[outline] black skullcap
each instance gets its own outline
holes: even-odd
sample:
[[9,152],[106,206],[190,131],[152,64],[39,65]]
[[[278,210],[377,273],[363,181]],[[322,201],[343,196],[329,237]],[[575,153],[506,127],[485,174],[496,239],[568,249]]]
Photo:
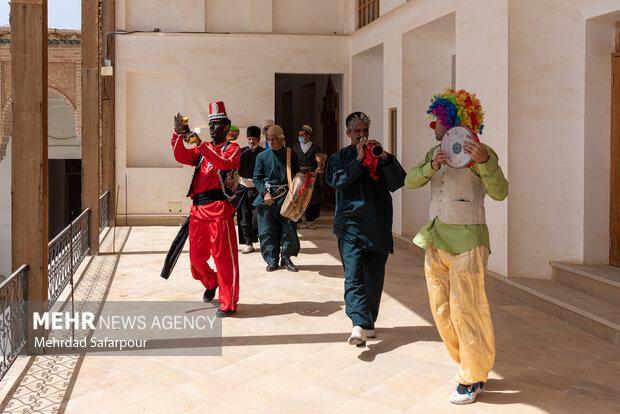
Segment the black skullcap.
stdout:
[[260,140],[262,130],[257,126],[249,126],[246,131],[246,134],[248,138],[250,137],[259,138]]

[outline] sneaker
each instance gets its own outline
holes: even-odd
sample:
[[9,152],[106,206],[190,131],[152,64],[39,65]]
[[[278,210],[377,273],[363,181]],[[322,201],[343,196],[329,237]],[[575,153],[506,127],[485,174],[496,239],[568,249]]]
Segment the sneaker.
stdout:
[[352,329],[351,336],[348,338],[347,342],[351,345],[361,346],[365,345],[366,341],[367,341],[367,337],[364,330],[359,326],[354,326]]
[[375,329],[364,329],[364,331],[366,335],[367,338],[376,338],[376,334]]
[[310,229],[316,229],[316,227],[313,222],[308,222],[307,224],[307,228]]
[[480,383],[481,382],[469,385],[458,384],[455,390],[451,395],[449,401],[454,404],[460,405],[469,404],[475,402],[477,395],[483,392],[484,384],[481,388]]
[[215,296],[216,288],[212,288],[214,289],[206,289],[203,295],[203,301],[207,303],[212,301],[213,300]]
[[244,254],[248,254],[254,252],[254,248],[252,244],[247,244],[246,247],[241,250],[241,253]]
[[266,267],[266,271],[268,272],[272,272],[278,270],[278,265],[276,264],[270,264]]

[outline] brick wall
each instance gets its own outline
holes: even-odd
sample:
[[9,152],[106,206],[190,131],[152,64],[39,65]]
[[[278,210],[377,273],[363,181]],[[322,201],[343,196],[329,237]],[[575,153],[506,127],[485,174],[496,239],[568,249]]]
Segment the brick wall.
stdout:
[[[51,29],[49,33],[48,48],[48,85],[55,93],[63,98],[74,110],[76,125],[76,135],[81,136],[81,48],[79,31]],[[0,28],[0,106],[2,110],[0,114],[0,161],[6,154],[6,149],[11,132],[11,73],[10,50],[10,32],[5,28]]]

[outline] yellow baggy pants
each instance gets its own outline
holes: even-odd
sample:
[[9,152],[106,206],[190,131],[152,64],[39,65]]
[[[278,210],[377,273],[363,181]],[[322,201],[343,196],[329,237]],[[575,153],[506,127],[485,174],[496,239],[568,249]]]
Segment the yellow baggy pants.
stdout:
[[431,246],[425,251],[425,272],[431,310],[439,333],[451,356],[460,365],[457,375],[457,382],[468,386],[480,381],[485,382],[495,360],[495,341],[489,305],[485,290],[485,274],[489,253],[487,247],[481,246],[460,254],[454,254],[442,249],[436,249]]

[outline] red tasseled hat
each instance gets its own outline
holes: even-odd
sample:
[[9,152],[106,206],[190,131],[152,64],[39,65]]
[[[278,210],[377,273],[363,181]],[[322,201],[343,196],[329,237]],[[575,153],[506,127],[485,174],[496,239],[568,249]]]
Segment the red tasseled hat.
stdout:
[[215,101],[209,104],[209,122],[220,119],[228,119],[225,107],[224,102],[220,101]]

